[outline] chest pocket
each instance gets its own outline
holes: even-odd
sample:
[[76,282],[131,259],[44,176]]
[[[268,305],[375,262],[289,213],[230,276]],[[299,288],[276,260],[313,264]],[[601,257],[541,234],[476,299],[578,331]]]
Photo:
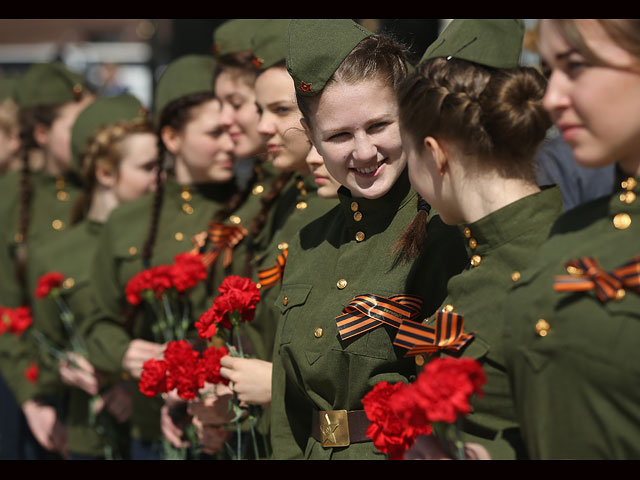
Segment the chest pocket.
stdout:
[[283,285],[281,289],[279,297],[275,300],[274,304],[281,313],[282,317],[279,323],[280,334],[279,336],[281,344],[290,343],[296,326],[291,315],[292,311],[295,315],[296,308],[305,304],[312,289],[312,285],[304,284],[298,284],[294,285]]

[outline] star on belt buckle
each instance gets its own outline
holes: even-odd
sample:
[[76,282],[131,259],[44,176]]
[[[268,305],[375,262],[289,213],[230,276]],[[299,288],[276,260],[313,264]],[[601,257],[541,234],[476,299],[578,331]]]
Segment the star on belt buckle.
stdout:
[[350,442],[349,430],[347,412],[346,410],[336,410],[332,411],[320,411],[320,429],[323,447],[339,447],[348,446]]

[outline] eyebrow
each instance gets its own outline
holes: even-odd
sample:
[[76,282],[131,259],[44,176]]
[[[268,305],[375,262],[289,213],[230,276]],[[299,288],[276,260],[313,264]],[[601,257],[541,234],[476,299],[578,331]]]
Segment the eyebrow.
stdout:
[[[393,119],[393,115],[390,113],[384,113],[379,116],[372,119],[368,122],[369,126],[382,122],[391,122]],[[322,134],[331,136],[335,134],[347,131],[350,133],[351,129],[346,127],[342,127],[338,128],[333,128],[322,131]]]

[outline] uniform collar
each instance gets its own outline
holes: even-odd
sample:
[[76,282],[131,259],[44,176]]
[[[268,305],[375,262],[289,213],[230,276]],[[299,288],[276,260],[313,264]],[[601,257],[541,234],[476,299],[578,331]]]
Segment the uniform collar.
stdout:
[[481,258],[489,252],[542,225],[550,223],[562,213],[561,189],[557,186],[544,188],[539,192],[529,195],[499,209],[475,222],[468,224],[460,224],[458,227],[463,236],[466,250],[474,266],[474,255],[476,258],[475,263],[479,263],[477,256]]
[[174,178],[168,177],[165,183],[166,196],[173,199],[180,204],[201,201],[214,201],[220,203],[225,202],[235,193],[237,188],[233,180],[223,183],[204,183],[186,184],[182,185],[177,183]]
[[[417,199],[417,194],[411,187],[406,167],[390,190],[383,196],[375,199],[357,198],[352,197],[351,193],[346,187],[342,186],[337,190],[341,209],[344,215],[349,232],[359,241],[366,240],[370,235],[384,231],[395,217],[397,211],[413,199]],[[363,236],[363,240],[358,239]]]
[[613,193],[609,199],[608,212],[614,227],[619,230],[626,230],[631,223],[631,216],[637,214],[640,210],[640,176],[635,176],[629,175],[621,171],[619,167],[616,167],[616,181]]

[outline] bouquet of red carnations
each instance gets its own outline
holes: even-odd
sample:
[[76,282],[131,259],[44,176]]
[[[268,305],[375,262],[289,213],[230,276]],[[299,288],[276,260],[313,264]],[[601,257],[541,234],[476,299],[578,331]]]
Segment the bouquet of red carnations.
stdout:
[[366,433],[378,450],[389,455],[389,459],[402,459],[405,451],[412,447],[418,437],[424,435],[436,434],[445,452],[454,458],[465,459],[464,446],[462,441],[460,424],[462,417],[471,411],[470,398],[474,393],[482,397],[481,387],[487,379],[480,364],[475,359],[443,357],[432,360],[418,376],[415,382],[409,384],[380,382],[362,399],[365,412],[370,421],[370,425]]

